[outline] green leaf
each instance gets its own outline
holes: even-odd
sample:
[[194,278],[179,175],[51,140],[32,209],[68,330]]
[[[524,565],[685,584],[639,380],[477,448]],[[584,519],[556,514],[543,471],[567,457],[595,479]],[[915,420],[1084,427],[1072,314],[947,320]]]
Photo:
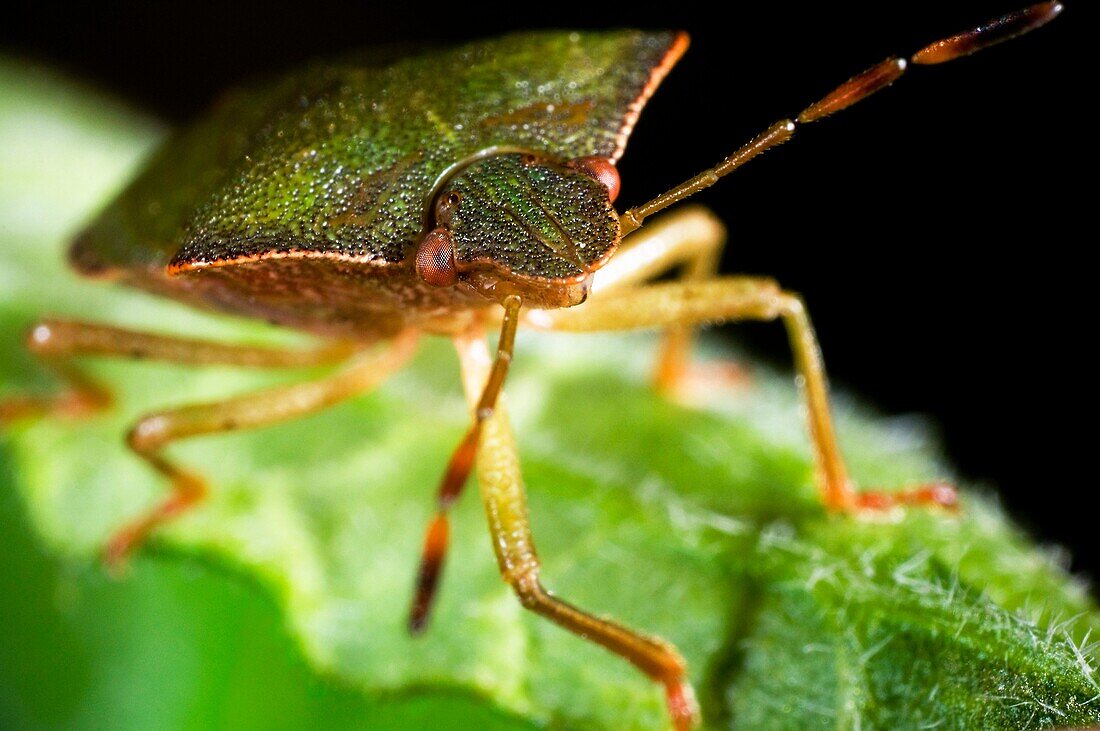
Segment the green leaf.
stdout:
[[[874,521],[827,516],[818,507],[792,379],[754,367],[751,384],[711,395],[704,410],[675,405],[653,395],[644,382],[653,342],[647,337],[545,337],[522,333],[508,391],[548,587],[567,599],[673,641],[686,654],[712,728],[1049,728],[1100,723],[1100,679],[1087,637],[1100,628],[1100,613],[1083,588],[1008,522],[990,498],[967,492],[960,518],[916,510]],[[290,425],[182,442],[170,454],[212,479],[211,500],[157,534],[121,590],[147,620],[159,611],[179,622],[148,637],[121,619],[119,635],[138,639],[101,653],[103,627],[87,619],[66,625],[93,648],[88,657],[110,664],[117,676],[88,684],[96,708],[123,708],[148,652],[180,653],[180,636],[191,637],[208,661],[184,663],[158,696],[188,698],[191,717],[213,719],[209,675],[246,688],[249,680],[227,669],[253,650],[237,636],[253,617],[272,634],[276,620],[255,606],[276,606],[310,673],[339,680],[355,700],[298,707],[335,726],[359,715],[375,728],[451,724],[448,728],[519,729],[548,724],[557,728],[653,729],[665,724],[662,692],[625,662],[523,611],[497,574],[475,490],[456,509],[453,548],[433,626],[424,638],[411,639],[403,629],[419,545],[442,466],[467,423],[454,360],[445,342],[431,342],[412,366],[375,393]],[[228,340],[293,343],[299,338],[264,326],[201,314],[145,295],[78,281],[62,268],[64,239],[121,183],[160,133],[152,124],[46,75],[8,63],[0,68],[0,395],[50,389],[52,382],[18,347],[18,332],[42,312]],[[82,422],[47,420],[13,426],[0,454],[12,461],[12,482],[36,536],[88,592],[108,592],[92,567],[107,535],[163,495],[165,485],[122,446],[126,427],[147,410],[220,397],[311,375],[88,360],[87,371],[119,389],[119,408]],[[919,422],[874,418],[843,398],[839,405],[842,438],[854,473],[863,485],[901,485],[945,473]],[[184,726],[178,704],[162,716],[115,713],[116,727]],[[199,561],[202,588],[178,611],[185,573]],[[21,616],[31,638],[40,597],[26,596]],[[23,656],[46,658],[24,645]]]
[[[530,731],[531,724],[506,715],[467,692],[439,690],[388,697],[383,704],[352,687],[312,673],[285,632],[279,610],[269,596],[241,576],[180,556],[148,561],[125,582],[109,581],[94,563],[55,560],[42,554],[21,517],[12,485],[12,466],[0,449],[0,535],[4,535],[4,550],[0,552],[0,622],[5,648],[0,655],[0,729],[32,729],[320,729],[370,728],[380,731],[430,727],[437,731],[461,731],[472,727],[503,731]],[[450,709],[450,716],[437,717],[441,704]]]

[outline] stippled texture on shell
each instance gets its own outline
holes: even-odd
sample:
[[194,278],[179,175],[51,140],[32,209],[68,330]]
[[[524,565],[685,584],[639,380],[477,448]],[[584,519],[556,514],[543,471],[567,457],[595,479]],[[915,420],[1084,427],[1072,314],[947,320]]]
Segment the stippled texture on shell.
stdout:
[[438,178],[453,164],[491,146],[520,147],[567,159],[587,155],[618,157],[655,70],[680,42],[676,34],[616,31],[600,33],[539,32],[518,34],[410,57],[380,67],[349,64],[316,66],[276,84],[230,96],[204,120],[169,142],[145,171],[73,246],[72,261],[83,271],[146,269],[156,277],[169,261],[185,267],[288,251],[315,252],[377,263],[402,261],[423,231],[425,205]]
[[451,218],[450,228],[460,268],[465,263],[492,262],[510,272],[529,277],[565,279],[584,276],[609,254],[619,237],[618,217],[602,184],[582,172],[551,163],[527,163],[519,153],[489,157],[471,165],[443,189],[443,194],[456,193],[461,197]]

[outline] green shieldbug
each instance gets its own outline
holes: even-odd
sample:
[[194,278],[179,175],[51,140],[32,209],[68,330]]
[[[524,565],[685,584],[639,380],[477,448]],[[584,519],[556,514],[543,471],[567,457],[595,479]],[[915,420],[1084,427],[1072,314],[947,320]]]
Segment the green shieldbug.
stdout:
[[[106,560],[117,565],[157,526],[202,500],[206,482],[162,456],[164,446],[185,437],[259,426],[300,416],[367,391],[407,362],[421,333],[446,336],[456,345],[473,414],[471,427],[455,451],[439,489],[437,515],[428,528],[409,624],[413,632],[425,628],[448,541],[447,513],[476,461],[501,572],[526,607],[624,657],[665,688],[673,726],[688,729],[698,716],[683,660],[671,645],[570,605],[542,589],[514,440],[497,400],[506,378],[518,325],[563,332],[657,328],[667,331],[655,379],[659,388],[672,391],[684,376],[692,327],[715,320],[783,320],[788,329],[802,387],[822,502],[832,510],[854,512],[904,504],[954,506],[955,492],[944,484],[885,493],[857,491],[848,477],[832,426],[822,360],[801,298],[762,278],[715,276],[716,258],[725,237],[721,223],[701,208],[684,208],[648,225],[645,219],[701,190],[794,134],[797,127],[846,108],[898,79],[908,61],[891,57],[842,85],[791,120],[780,120],[714,167],[619,215],[613,205],[620,187],[616,165],[643,106],[687,46],[687,35],[671,32],[614,31],[601,33],[529,32],[425,54],[317,66],[265,86],[228,95],[204,120],[170,140],[135,181],[78,237],[71,250],[72,265],[85,275],[117,281],[200,306],[263,319],[314,334],[323,340],[312,349],[285,351],[184,340],[71,321],[46,320],[32,327],[27,345],[68,379],[68,390],[50,399],[12,399],[0,405],[0,420],[47,411],[77,413],[106,407],[109,393],[66,364],[73,355],[103,355],[263,367],[342,364],[323,379],[209,404],[167,410],[141,418],[127,437],[131,448],[171,482],[171,495],[154,510],[119,530],[106,548]],[[926,47],[909,59],[918,64],[942,63],[1039,26],[1059,14],[1061,5],[1047,1]],[[485,345],[485,330],[492,324],[501,332],[494,360]],[[683,276],[656,284],[650,280],[676,268]]]

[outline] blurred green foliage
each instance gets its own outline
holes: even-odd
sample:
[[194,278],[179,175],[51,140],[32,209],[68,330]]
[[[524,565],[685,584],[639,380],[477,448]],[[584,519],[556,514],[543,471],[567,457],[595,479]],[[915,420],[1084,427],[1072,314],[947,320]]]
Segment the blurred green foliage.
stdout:
[[[454,545],[434,625],[425,638],[409,639],[403,622],[434,483],[467,418],[447,344],[430,343],[413,366],[376,393],[290,425],[181,443],[171,453],[212,478],[211,500],[158,535],[122,583],[103,578],[94,558],[109,532],[163,494],[164,485],[121,446],[126,426],[145,411],[309,376],[88,361],[88,370],[119,388],[120,408],[88,421],[17,424],[0,443],[0,629],[0,726],[7,728],[226,728],[335,727],[470,729],[582,728],[653,729],[664,723],[661,692],[624,662],[524,612],[497,576],[474,491],[456,510]],[[522,336],[508,390],[548,586],[566,599],[673,640],[689,659],[710,726],[753,728],[1039,728],[1100,723],[1096,659],[1085,646],[1100,617],[1087,593],[1009,524],[989,500],[968,494],[960,519],[919,510],[873,522],[825,516],[817,506],[793,384],[759,372],[750,387],[713,395],[705,411],[667,403],[645,388],[648,338]],[[0,395],[47,389],[52,383],[19,349],[17,333],[42,311],[219,339],[283,343],[297,338],[263,326],[204,315],[144,295],[76,281],[62,266],[63,240],[118,185],[159,135],[154,125],[37,70],[8,63],[0,72]],[[842,401],[841,432],[856,476],[865,484],[897,485],[939,476],[944,470],[917,424],[871,419]]]

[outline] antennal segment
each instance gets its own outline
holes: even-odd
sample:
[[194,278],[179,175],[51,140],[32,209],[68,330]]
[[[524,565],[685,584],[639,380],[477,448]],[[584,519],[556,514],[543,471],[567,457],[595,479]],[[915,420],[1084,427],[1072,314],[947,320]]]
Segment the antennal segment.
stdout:
[[797,116],[798,123],[807,123],[815,121],[847,108],[891,84],[904,73],[908,63],[903,59],[894,57],[884,61],[854,77],[840,86],[820,100],[809,106]]
[[764,152],[787,141],[794,134],[795,124],[791,120],[785,119],[773,124],[769,128],[715,166],[702,172],[642,205],[627,210],[620,218],[620,236],[624,237],[641,226],[645,218],[715,184],[718,180]]
[[[1044,25],[1059,15],[1063,8],[1061,2],[1054,1],[1036,4],[987,22],[972,29],[927,45],[910,57],[913,63],[925,65],[942,63],[962,57],[1023,34]],[[714,184],[721,178],[764,152],[789,140],[797,128],[793,121],[785,119],[777,122],[715,166],[700,173],[641,205],[625,211],[620,217],[620,233],[623,238],[641,226],[646,218]],[[891,57],[850,79],[816,102],[805,108],[796,118],[799,123],[813,122],[845,109],[885,88],[902,76],[908,65],[904,58]]]
[[915,53],[911,59],[914,63],[926,65],[944,63],[976,52],[993,45],[1013,38],[1038,28],[1054,19],[1062,12],[1063,6],[1059,1],[1040,3],[1005,15],[987,22],[972,29],[932,43]]

